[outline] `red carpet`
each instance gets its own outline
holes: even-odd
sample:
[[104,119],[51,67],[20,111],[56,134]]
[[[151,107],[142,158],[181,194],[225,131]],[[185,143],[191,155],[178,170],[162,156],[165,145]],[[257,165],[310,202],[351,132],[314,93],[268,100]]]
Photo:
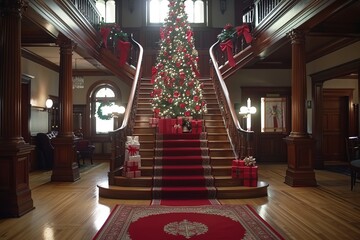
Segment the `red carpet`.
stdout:
[[93,240],[111,239],[154,240],[178,240],[182,239],[203,240],[217,240],[222,239],[226,240],[253,239],[285,239],[279,234],[272,227],[259,216],[253,208],[247,205],[230,205],[226,206],[222,205],[173,207],[159,206],[141,206],[117,205],[113,210],[110,215]]
[[207,146],[206,133],[197,134],[189,133],[181,134],[157,134],[154,162],[154,172],[152,193],[155,200],[163,199],[216,199],[216,189],[214,186],[214,179],[211,173],[209,150]]

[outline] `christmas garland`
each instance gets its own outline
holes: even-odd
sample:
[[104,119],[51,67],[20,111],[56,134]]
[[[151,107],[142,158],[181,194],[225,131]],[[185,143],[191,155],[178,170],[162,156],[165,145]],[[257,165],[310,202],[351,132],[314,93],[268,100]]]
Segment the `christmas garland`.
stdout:
[[113,117],[110,115],[104,115],[103,112],[102,108],[106,106],[110,107],[111,106],[114,104],[111,102],[101,102],[97,110],[98,119],[99,118],[103,120],[109,120]]
[[237,33],[235,26],[234,28],[231,24],[227,24],[218,36],[217,36],[220,41],[223,42],[229,39],[231,39],[237,36],[236,31]]

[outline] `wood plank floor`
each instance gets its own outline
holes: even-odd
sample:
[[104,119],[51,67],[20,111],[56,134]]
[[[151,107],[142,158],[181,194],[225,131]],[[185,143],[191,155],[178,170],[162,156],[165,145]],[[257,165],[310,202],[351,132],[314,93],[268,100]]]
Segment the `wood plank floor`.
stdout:
[[[293,188],[283,183],[286,169],[286,165],[282,164],[260,165],[259,170],[259,178],[269,183],[268,197],[238,200],[234,199],[221,200],[221,204],[251,204],[262,217],[287,239],[360,239],[360,182],[356,185],[354,190],[350,192],[350,176],[324,171],[315,171],[319,187]],[[40,240],[91,239],[103,224],[115,204],[149,205],[150,201],[144,200],[136,201],[132,200],[104,199],[98,197],[97,185],[107,181],[108,162],[99,162],[96,166],[81,174],[81,179],[72,183],[61,183],[49,182],[51,172],[34,172],[30,174],[32,194],[35,209],[20,218],[0,219],[0,239],[14,239],[18,240],[27,239]]]

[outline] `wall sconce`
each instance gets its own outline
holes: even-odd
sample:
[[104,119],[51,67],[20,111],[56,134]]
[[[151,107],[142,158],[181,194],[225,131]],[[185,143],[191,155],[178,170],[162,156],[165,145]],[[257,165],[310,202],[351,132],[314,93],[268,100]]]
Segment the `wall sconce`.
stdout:
[[224,13],[225,12],[227,7],[227,3],[226,0],[220,0],[220,10],[223,15]]
[[47,109],[51,109],[53,105],[53,100],[49,98],[48,98],[45,103],[45,105]]

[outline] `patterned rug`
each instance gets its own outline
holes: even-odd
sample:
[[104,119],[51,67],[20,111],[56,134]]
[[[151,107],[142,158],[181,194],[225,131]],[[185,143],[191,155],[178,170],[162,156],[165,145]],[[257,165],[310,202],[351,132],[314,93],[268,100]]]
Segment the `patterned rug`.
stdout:
[[111,239],[136,240],[178,240],[182,239],[201,240],[215,240],[224,239],[228,240],[251,239],[285,239],[277,232],[265,221],[261,218],[251,206],[245,205],[220,205],[171,207],[169,206],[145,206],[123,205],[116,205],[108,218],[97,234],[94,236],[93,240]]

